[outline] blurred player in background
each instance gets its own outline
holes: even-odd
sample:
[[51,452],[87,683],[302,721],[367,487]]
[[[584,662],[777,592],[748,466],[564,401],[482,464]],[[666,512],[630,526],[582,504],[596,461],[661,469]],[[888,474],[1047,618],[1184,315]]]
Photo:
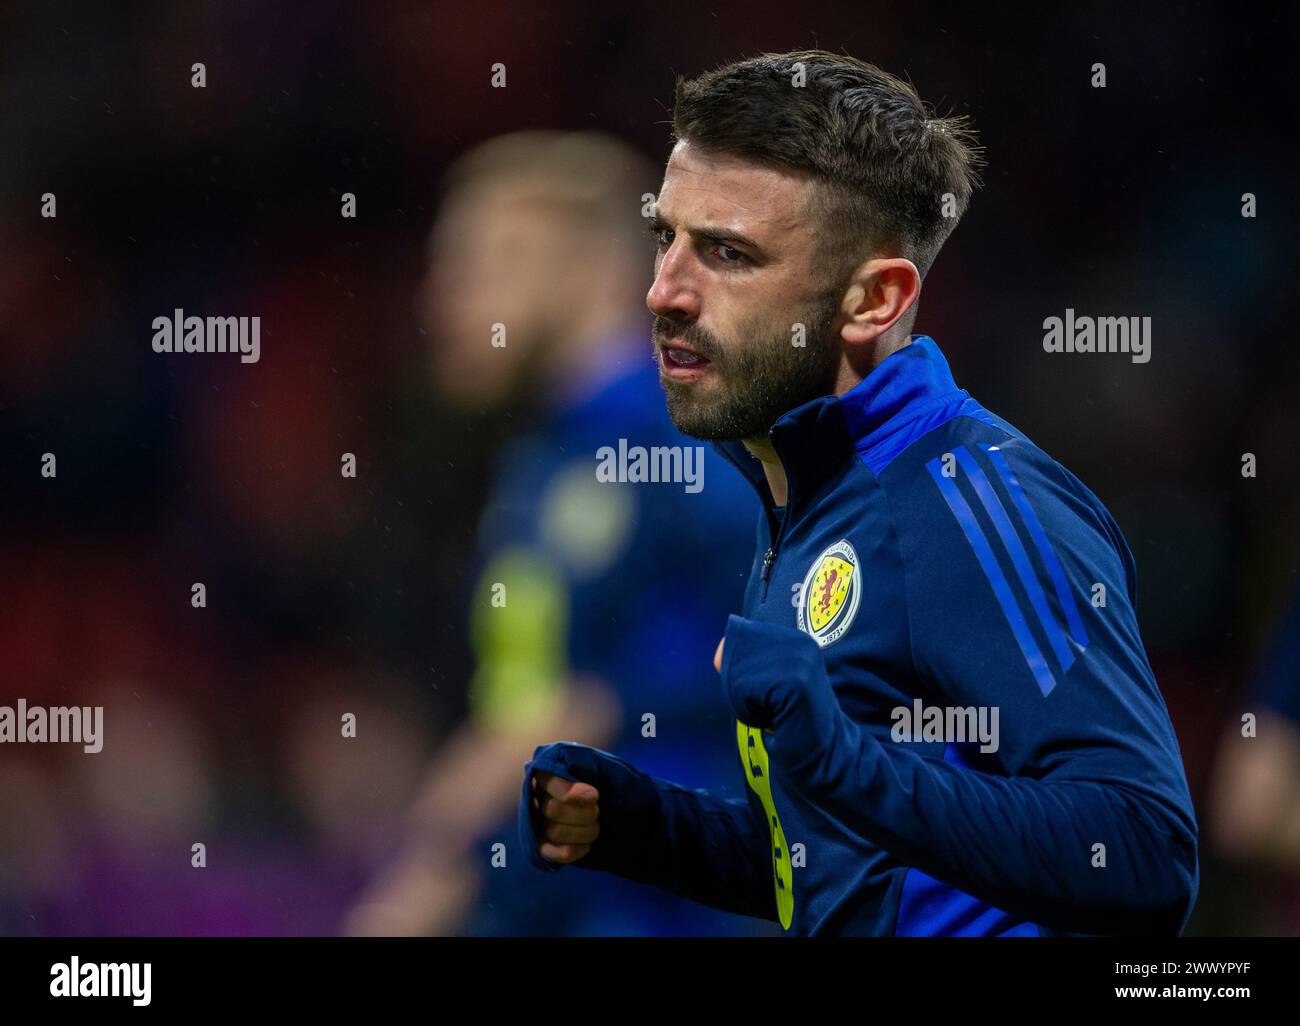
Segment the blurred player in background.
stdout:
[[1270,932],[1300,933],[1300,581],[1298,577],[1286,609],[1258,669],[1249,700],[1240,711],[1255,717],[1249,726],[1239,718],[1228,723],[1221,745],[1217,770],[1212,777],[1210,820],[1217,851],[1230,860],[1260,870],[1282,886],[1271,888],[1261,910],[1272,920],[1266,924]]
[[[364,896],[344,927],[351,933],[630,934],[756,932],[755,927],[609,877],[602,888],[555,888],[520,852],[513,820],[519,768],[536,745],[556,732],[633,757],[664,775],[734,785],[726,706],[706,662],[728,612],[740,602],[753,536],[754,495],[715,452],[677,433],[664,409],[656,368],[646,348],[650,327],[643,301],[647,246],[641,207],[656,178],[646,160],[611,136],[533,130],[494,139],[465,155],[447,174],[443,207],[434,229],[420,316],[432,341],[436,384],[441,400],[469,411],[489,410],[522,426],[502,455],[492,496],[480,523],[478,587],[468,596],[476,669],[470,692],[470,718],[440,751],[411,817],[411,840],[386,874]],[[618,483],[597,480],[597,451],[627,446],[690,446],[704,461],[701,488],[689,490],[682,482]],[[506,866],[490,867],[490,847],[504,842]]]

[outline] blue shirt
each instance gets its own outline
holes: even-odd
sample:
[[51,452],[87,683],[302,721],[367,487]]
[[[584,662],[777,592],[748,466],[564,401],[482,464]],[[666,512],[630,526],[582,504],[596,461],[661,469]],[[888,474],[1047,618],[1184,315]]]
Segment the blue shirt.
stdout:
[[[1176,738],[1137,630],[1133,557],[1114,520],[1095,494],[1023,435],[958,388],[935,341],[916,335],[848,393],[816,399],[780,417],[769,433],[788,478],[788,505],[779,523],[761,467],[738,442],[717,446],[752,483],[763,505],[742,615],[729,618],[721,678],[736,725],[733,739],[747,796],[731,799],[651,776],[612,754],[572,743],[542,746],[529,766],[593,784],[600,791],[601,835],[576,868],[610,872],[738,913],[772,919],[792,934],[975,935],[1178,933],[1189,916],[1198,885],[1197,828]],[[534,866],[559,870],[536,852],[526,773],[518,821]]]

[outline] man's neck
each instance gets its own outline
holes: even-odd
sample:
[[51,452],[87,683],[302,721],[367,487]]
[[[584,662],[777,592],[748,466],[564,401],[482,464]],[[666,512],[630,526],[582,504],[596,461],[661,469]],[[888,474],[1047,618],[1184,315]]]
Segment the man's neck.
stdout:
[[[760,461],[775,505],[783,508],[788,503],[788,481],[784,467],[770,439],[765,435],[743,440],[747,450]],[[869,367],[864,371],[856,371],[846,360],[841,364],[833,393],[838,396],[844,394],[862,382],[869,373],[885,359],[912,341],[909,333],[890,342],[871,347]]]
[[745,448],[761,462],[774,504],[779,507],[784,507],[788,500],[788,484],[784,467],[770,440],[765,437],[758,437],[744,441]]

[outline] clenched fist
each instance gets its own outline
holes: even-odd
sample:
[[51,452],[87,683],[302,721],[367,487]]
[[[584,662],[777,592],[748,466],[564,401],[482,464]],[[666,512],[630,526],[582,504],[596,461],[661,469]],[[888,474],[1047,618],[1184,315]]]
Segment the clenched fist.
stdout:
[[599,834],[598,805],[599,792],[590,784],[565,779],[549,772],[536,771],[531,775],[532,806],[536,813],[535,828],[541,856],[553,862],[570,863],[584,857]]

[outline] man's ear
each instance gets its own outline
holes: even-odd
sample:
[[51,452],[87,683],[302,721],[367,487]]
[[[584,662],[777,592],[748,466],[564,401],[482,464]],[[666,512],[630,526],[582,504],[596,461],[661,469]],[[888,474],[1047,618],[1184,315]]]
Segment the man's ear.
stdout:
[[869,259],[858,267],[851,277],[841,308],[841,314],[847,319],[841,331],[842,340],[851,344],[863,345],[875,342],[911,309],[919,297],[921,282],[919,271],[912,261],[899,257]]

